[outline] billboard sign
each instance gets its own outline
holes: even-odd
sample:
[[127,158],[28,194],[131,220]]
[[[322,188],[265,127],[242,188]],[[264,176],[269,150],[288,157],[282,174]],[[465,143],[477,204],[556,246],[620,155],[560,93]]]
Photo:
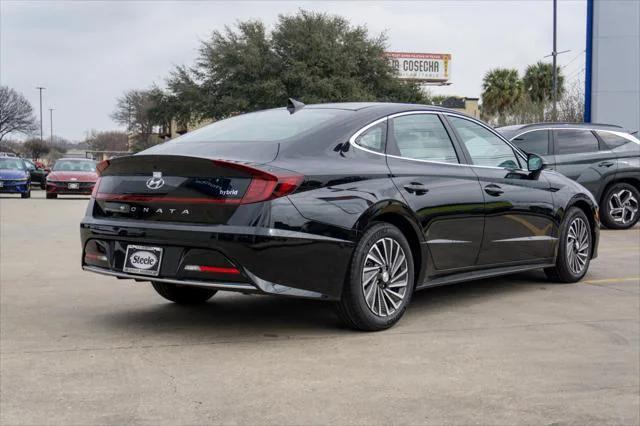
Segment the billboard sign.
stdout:
[[402,52],[384,52],[389,59],[390,63],[397,72],[400,79],[424,82],[446,82],[450,79],[451,69],[451,54],[414,53]]

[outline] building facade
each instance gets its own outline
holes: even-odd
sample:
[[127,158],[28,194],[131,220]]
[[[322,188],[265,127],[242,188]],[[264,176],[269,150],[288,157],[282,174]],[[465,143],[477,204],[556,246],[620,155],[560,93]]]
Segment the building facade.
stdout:
[[640,0],[587,0],[587,29],[585,79],[585,121],[620,125],[631,130],[640,130]]

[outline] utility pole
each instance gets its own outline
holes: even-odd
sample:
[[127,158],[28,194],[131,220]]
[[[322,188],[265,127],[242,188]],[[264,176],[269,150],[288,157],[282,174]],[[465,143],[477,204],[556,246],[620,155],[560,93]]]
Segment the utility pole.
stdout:
[[55,110],[51,108],[49,109],[50,113],[50,141],[52,145],[53,143],[53,112]]
[[553,59],[553,82],[552,103],[553,101],[552,117],[553,121],[557,121],[557,54],[558,56],[557,47],[557,0],[553,0],[553,49],[552,53]]
[[39,90],[40,108],[40,137],[41,141],[44,141],[43,136],[43,123],[42,104],[42,91],[46,89],[45,87],[36,87],[37,90]]

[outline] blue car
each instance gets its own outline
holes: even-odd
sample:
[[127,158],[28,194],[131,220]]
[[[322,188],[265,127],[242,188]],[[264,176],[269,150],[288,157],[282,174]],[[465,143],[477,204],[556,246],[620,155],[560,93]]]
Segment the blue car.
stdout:
[[0,193],[19,193],[22,198],[29,198],[31,194],[30,185],[30,174],[23,160],[16,157],[0,157]]

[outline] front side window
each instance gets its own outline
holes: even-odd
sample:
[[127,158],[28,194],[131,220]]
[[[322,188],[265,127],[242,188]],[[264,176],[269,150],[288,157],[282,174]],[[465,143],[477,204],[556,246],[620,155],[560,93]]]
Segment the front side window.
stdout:
[[514,151],[508,144],[488,130],[480,125],[469,120],[455,117],[449,117],[449,119],[466,148],[474,165],[505,168],[510,169],[516,169],[520,167],[519,162]]
[[513,139],[512,142],[525,152],[528,153],[534,153],[540,155],[547,155],[549,151],[548,148],[548,143],[549,139],[547,130],[538,130],[522,134]]
[[453,144],[443,124],[438,116],[434,114],[412,114],[398,117],[393,120],[393,136],[401,157],[421,160],[425,160],[452,163],[459,163]]
[[360,146],[367,149],[377,152],[382,153],[384,152],[384,144],[386,132],[386,123],[380,123],[368,129],[355,139],[355,143]]
[[594,134],[589,130],[580,130],[562,129],[560,130],[554,130],[554,134],[556,149],[556,154],[568,154],[579,153],[596,152],[599,150],[598,141]]
[[631,140],[619,135],[615,133],[604,131],[597,131],[597,132],[601,139],[605,142],[606,146],[610,149],[615,149],[627,144],[634,144]]

